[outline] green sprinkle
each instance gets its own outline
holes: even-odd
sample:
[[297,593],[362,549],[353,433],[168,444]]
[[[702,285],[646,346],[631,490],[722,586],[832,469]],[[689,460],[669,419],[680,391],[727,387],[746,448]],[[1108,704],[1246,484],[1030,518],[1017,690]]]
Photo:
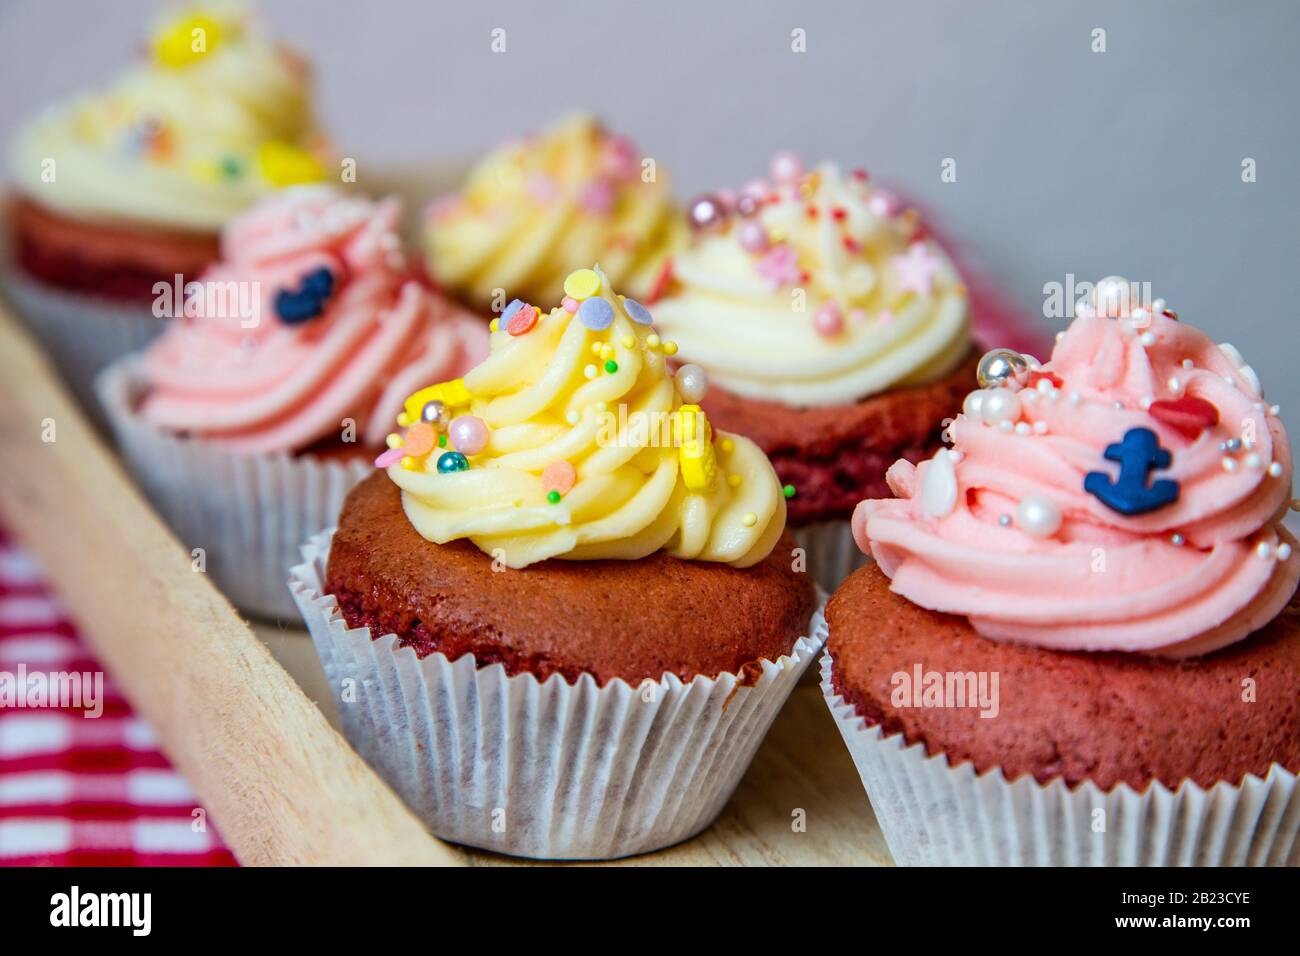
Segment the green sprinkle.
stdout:
[[242,165],[238,157],[231,154],[224,154],[220,159],[218,163],[218,168],[221,175],[227,179],[236,179],[240,177],[242,173]]
[[444,433],[439,435],[438,441],[439,447],[446,447],[447,443],[447,435]]
[[547,494],[547,498],[550,503],[555,504],[560,502],[562,497],[560,492],[557,490],[552,490]]
[[612,374],[618,372],[618,366],[617,362],[611,359],[606,361],[604,364],[604,368],[607,373]]
[[792,484],[785,484],[782,489],[784,497],[788,499],[795,497],[796,489]]

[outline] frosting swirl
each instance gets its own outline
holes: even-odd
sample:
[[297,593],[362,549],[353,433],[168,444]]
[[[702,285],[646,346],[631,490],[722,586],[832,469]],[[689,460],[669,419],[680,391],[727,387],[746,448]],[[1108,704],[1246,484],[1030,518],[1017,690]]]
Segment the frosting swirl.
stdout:
[[965,615],[983,636],[1065,650],[1120,650],[1177,658],[1204,654],[1244,638],[1268,622],[1286,605],[1300,579],[1300,558],[1280,521],[1290,498],[1292,464],[1288,438],[1274,408],[1264,405],[1254,373],[1230,345],[1219,346],[1157,305],[1112,319],[1087,310],[1061,336],[1049,363],[1008,381],[1009,387],[973,392],[951,429],[954,447],[917,466],[898,461],[886,476],[898,499],[863,501],[853,517],[854,536],[874,555],[897,592],[928,609]]
[[487,156],[471,173],[462,193],[437,199],[428,211],[427,230],[432,272],[441,284],[473,302],[489,303],[496,287],[530,301],[549,302],[560,299],[562,282],[574,263],[598,261],[611,282],[634,296],[648,296],[672,249],[685,239],[685,227],[673,203],[669,183],[661,170],[647,183],[635,148],[627,139],[607,132],[593,117],[579,114],[566,118],[548,130],[505,145]]
[[[126,71],[109,89],[45,111],[18,135],[13,158],[18,187],[41,203],[87,218],[120,219],[198,231],[212,231],[277,187],[322,179],[323,169],[309,149],[317,138],[309,104],[309,72],[297,57],[272,43],[238,7],[213,4],[211,13],[195,8],[159,25],[148,59]],[[49,160],[54,162],[54,181],[47,181]]]
[[[392,453],[378,461],[401,488],[405,512],[420,535],[439,544],[463,537],[515,569],[548,559],[637,559],[665,547],[674,556],[749,567],[769,554],[785,525],[785,499],[770,462],[749,439],[712,430],[698,405],[685,403],[665,359],[676,349],[653,331],[649,312],[635,300],[613,295],[605,275],[585,268],[568,277],[564,305],[545,315],[516,299],[495,323],[490,356],[458,382],[445,383],[412,396],[399,423],[408,424],[405,434],[391,436]],[[440,421],[448,426],[441,445],[433,439]]]
[[690,212],[697,229],[694,243],[673,257],[673,282],[657,310],[662,329],[678,339],[685,357],[707,369],[714,382],[741,396],[773,398],[795,407],[849,403],[896,386],[938,379],[957,366],[970,348],[967,292],[947,255],[920,231],[915,212],[902,210],[894,196],[869,184],[862,172],[846,178],[830,163],[805,176],[798,159],[785,153],[772,162],[774,183],[756,179],[737,193],[726,192],[696,200]]
[[187,288],[184,312],[145,353],[143,369],[151,387],[140,409],[142,416],[163,428],[201,436],[249,453],[301,449],[322,438],[340,433],[349,417],[356,422],[357,438],[369,447],[381,446],[388,426],[407,393],[421,382],[461,373],[486,354],[486,334],[480,321],[428,293],[409,277],[396,232],[401,209],[394,199],[376,203],[320,186],[289,189],[232,222],[222,236],[223,259]]

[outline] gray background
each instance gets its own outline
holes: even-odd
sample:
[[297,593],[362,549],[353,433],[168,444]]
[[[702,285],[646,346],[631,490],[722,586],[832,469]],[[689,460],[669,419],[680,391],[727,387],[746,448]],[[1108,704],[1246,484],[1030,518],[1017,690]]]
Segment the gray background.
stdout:
[[[410,0],[272,0],[262,6],[279,33],[309,54],[317,68],[319,112],[341,151],[359,159],[362,182],[392,169],[445,170],[498,141],[579,107],[598,111],[671,171],[682,196],[761,173],[773,151],[785,147],[867,168],[928,208],[977,268],[1047,327],[1063,324],[1043,317],[1043,283],[1116,273],[1151,284],[1184,318],[1239,346],[1294,427],[1300,400],[1294,315],[1300,202],[1299,2],[959,2],[659,2],[433,3]],[[9,0],[0,6],[0,139],[6,142],[32,108],[113,73],[141,42],[153,0],[102,1]],[[790,35],[796,26],[807,31],[807,53],[792,53]],[[506,29],[507,53],[490,52],[490,30]],[[957,161],[957,183],[939,181],[944,157]],[[1092,29],[1106,29],[1107,53],[1091,53]],[[1258,182],[1241,182],[1244,157],[1257,160]]]

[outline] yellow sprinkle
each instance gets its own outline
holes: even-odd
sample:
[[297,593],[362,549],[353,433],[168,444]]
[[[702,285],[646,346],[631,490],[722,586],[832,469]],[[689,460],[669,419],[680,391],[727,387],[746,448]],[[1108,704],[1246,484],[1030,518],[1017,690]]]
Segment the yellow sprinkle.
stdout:
[[741,485],[742,481],[741,475],[734,473],[728,475],[727,481],[730,487],[737,488]]
[[634,335],[629,334],[622,337],[622,345],[626,348],[630,349],[634,347],[636,343],[636,339]]
[[678,350],[678,344],[672,341],[665,341],[662,345],[662,349],[665,355],[669,355],[670,356],[676,354]]
[[495,318],[490,321],[489,326],[490,332],[495,333],[499,331],[499,319]]
[[592,343],[591,347],[591,351],[593,355],[600,355],[603,345],[603,343],[597,341]]
[[402,447],[403,442],[402,437],[395,433],[391,433],[385,438],[387,447],[392,448]]
[[786,232],[782,229],[772,229],[769,234],[771,243],[776,244],[785,241],[786,237]]
[[406,412],[405,411],[398,413],[396,420],[397,424],[401,427],[405,427],[410,424],[410,420]]
[[592,269],[579,269],[570,274],[564,282],[564,290],[566,294],[576,300],[581,301],[591,297],[599,292],[601,285],[600,276]]
[[404,456],[401,460],[401,465],[403,469],[410,470],[416,470],[418,463],[417,459],[411,456]]
[[267,141],[259,147],[257,159],[262,176],[275,187],[282,187],[322,181],[325,177],[325,169],[317,159],[305,150],[291,143],[280,141]]
[[649,348],[656,349],[660,346],[660,340],[658,334],[651,333],[646,338],[646,343]]
[[748,512],[742,518],[742,523],[747,527],[753,527],[757,522],[757,515],[752,512]]
[[721,447],[724,452],[729,453],[733,452],[735,448],[735,444],[733,440],[729,438],[724,438],[721,442]]
[[611,359],[615,356],[616,352],[613,346],[605,343],[600,350],[601,359],[607,360]]

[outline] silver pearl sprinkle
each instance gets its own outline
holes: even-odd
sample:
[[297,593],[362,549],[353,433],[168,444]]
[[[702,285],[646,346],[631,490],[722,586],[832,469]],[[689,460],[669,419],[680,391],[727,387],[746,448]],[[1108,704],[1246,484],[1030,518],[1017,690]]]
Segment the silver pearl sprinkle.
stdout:
[[444,403],[439,400],[431,400],[424,405],[422,409],[421,416],[422,421],[431,424],[445,424],[448,416]]
[[689,219],[692,227],[698,230],[706,230],[720,225],[726,219],[726,213],[721,201],[711,195],[704,195],[698,197],[691,202],[689,208]]
[[1171,544],[1178,546],[1183,546],[1185,543],[1185,537],[1180,533],[1173,533],[1170,537]]
[[1005,527],[1010,525],[1012,520],[1010,514],[1003,514],[998,517],[998,521],[999,525]]
[[977,378],[982,389],[1000,386],[1020,377],[1028,370],[1028,363],[1022,355],[1010,349],[1001,348],[989,351],[980,359],[977,369]]

